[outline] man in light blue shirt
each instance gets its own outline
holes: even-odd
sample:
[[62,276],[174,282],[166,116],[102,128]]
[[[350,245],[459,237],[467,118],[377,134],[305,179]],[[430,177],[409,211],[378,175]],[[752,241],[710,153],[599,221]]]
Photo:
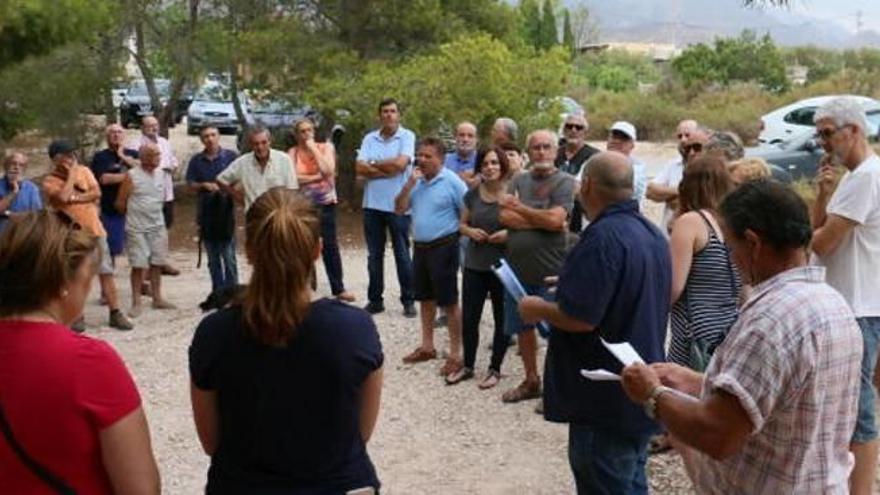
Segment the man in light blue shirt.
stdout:
[[446,154],[443,165],[446,168],[457,174],[470,187],[478,186],[479,180],[475,177],[474,170],[476,159],[477,135],[477,128],[473,123],[465,121],[460,123],[456,126],[455,137],[455,150]]
[[372,131],[364,137],[357,155],[356,172],[358,178],[366,181],[363,197],[364,229],[368,252],[368,269],[369,275],[367,312],[374,314],[384,311],[383,293],[384,289],[384,255],[386,236],[390,233],[405,317],[416,317],[412,284],[413,274],[409,248],[410,217],[405,211],[398,215],[395,211],[395,199],[407,181],[411,162],[415,154],[415,136],[413,132],[400,126],[400,110],[396,99],[385,99],[379,105],[380,129]]
[[39,210],[43,207],[38,188],[30,181],[24,178],[24,173],[27,166],[27,159],[22,153],[14,152],[3,157],[4,178],[0,179],[0,232],[4,230],[7,220],[4,214]]
[[433,341],[434,323],[437,307],[443,308],[447,318],[450,348],[448,357],[440,372],[445,377],[456,374],[463,368],[461,341],[461,318],[458,300],[457,275],[459,265],[458,244],[459,220],[467,187],[457,174],[443,166],[444,147],[442,141],[436,138],[426,138],[419,143],[417,157],[418,167],[414,170],[395,200],[395,211],[400,214],[411,209],[413,222],[414,251],[414,296],[420,303],[422,330],[422,344],[403,359],[404,363],[411,364],[436,358],[437,354]]

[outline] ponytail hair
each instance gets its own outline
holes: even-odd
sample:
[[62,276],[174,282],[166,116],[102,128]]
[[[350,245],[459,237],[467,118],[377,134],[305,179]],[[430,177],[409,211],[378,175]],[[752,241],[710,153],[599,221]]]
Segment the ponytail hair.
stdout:
[[311,300],[311,276],[320,241],[319,220],[311,201],[296,191],[284,188],[273,188],[261,195],[251,206],[246,215],[246,251],[253,268],[250,280],[242,300],[243,316],[248,331],[260,342],[267,345],[285,345],[293,336],[296,328],[304,319],[309,309]]

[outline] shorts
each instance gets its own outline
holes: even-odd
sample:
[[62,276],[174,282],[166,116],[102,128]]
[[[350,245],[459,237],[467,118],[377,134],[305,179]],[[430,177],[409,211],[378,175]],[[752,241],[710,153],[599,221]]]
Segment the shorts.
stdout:
[[878,433],[876,422],[875,402],[877,394],[873,381],[874,372],[878,357],[878,346],[880,346],[880,317],[863,317],[856,319],[862,332],[863,340],[863,356],[861,369],[860,386],[858,405],[858,412],[855,429],[852,439],[852,443],[866,443],[878,438]]
[[438,306],[447,307],[458,303],[458,296],[457,275],[459,267],[459,246],[457,234],[452,234],[432,242],[424,243],[415,242],[413,261],[414,285],[414,299],[420,301],[435,301]]
[[[518,308],[518,302],[505,289],[504,312],[504,326],[505,334],[509,336],[517,335],[525,331],[535,328],[535,325],[526,325],[521,319]],[[550,288],[544,285],[533,285],[521,283],[527,294],[539,296],[546,300],[552,300],[550,292]]]
[[110,214],[102,212],[100,218],[103,226],[107,233],[107,242],[109,246],[111,256],[118,256],[122,254],[124,250],[125,236],[125,215],[117,214]]
[[98,237],[98,246],[100,253],[99,275],[112,275],[114,271],[113,261],[107,241],[107,237]]
[[168,238],[166,228],[157,228],[143,232],[126,231],[126,238],[129,262],[131,268],[148,268],[151,266],[163,266],[167,264],[168,248]]

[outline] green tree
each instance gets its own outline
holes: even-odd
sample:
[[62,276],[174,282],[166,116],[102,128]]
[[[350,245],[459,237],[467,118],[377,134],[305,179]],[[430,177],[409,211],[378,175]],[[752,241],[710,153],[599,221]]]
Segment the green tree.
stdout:
[[735,82],[744,82],[755,81],[771,91],[780,92],[788,89],[783,56],[768,34],[758,39],[754,32],[746,30],[738,38],[716,38],[712,47],[704,44],[695,45],[689,48],[673,61],[672,66],[675,73],[688,86],[715,82],[724,85],[729,85]]
[[569,9],[565,8],[563,12],[563,45],[567,47],[570,52],[574,55],[576,50],[575,43],[574,34],[572,29],[571,18]]
[[557,20],[555,10],[555,4],[553,0],[544,0],[540,24],[539,47],[544,49],[548,49],[559,44],[559,40],[557,26]]
[[542,20],[540,8],[536,0],[521,0],[519,6],[519,10],[522,21],[522,37],[528,45],[536,48],[541,46],[542,35]]

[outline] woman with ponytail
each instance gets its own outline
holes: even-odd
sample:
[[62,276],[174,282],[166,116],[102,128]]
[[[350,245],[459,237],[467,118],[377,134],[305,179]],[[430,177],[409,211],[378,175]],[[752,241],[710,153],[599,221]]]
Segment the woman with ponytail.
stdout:
[[211,459],[206,494],[228,494],[373,493],[380,485],[366,448],[377,418],[382,380],[383,353],[375,325],[368,313],[333,299],[314,299],[309,277],[321,250],[319,219],[310,200],[295,191],[276,187],[258,197],[246,214],[246,256],[252,267],[251,279],[237,303],[206,317],[197,328],[189,353],[193,414],[201,444]]

